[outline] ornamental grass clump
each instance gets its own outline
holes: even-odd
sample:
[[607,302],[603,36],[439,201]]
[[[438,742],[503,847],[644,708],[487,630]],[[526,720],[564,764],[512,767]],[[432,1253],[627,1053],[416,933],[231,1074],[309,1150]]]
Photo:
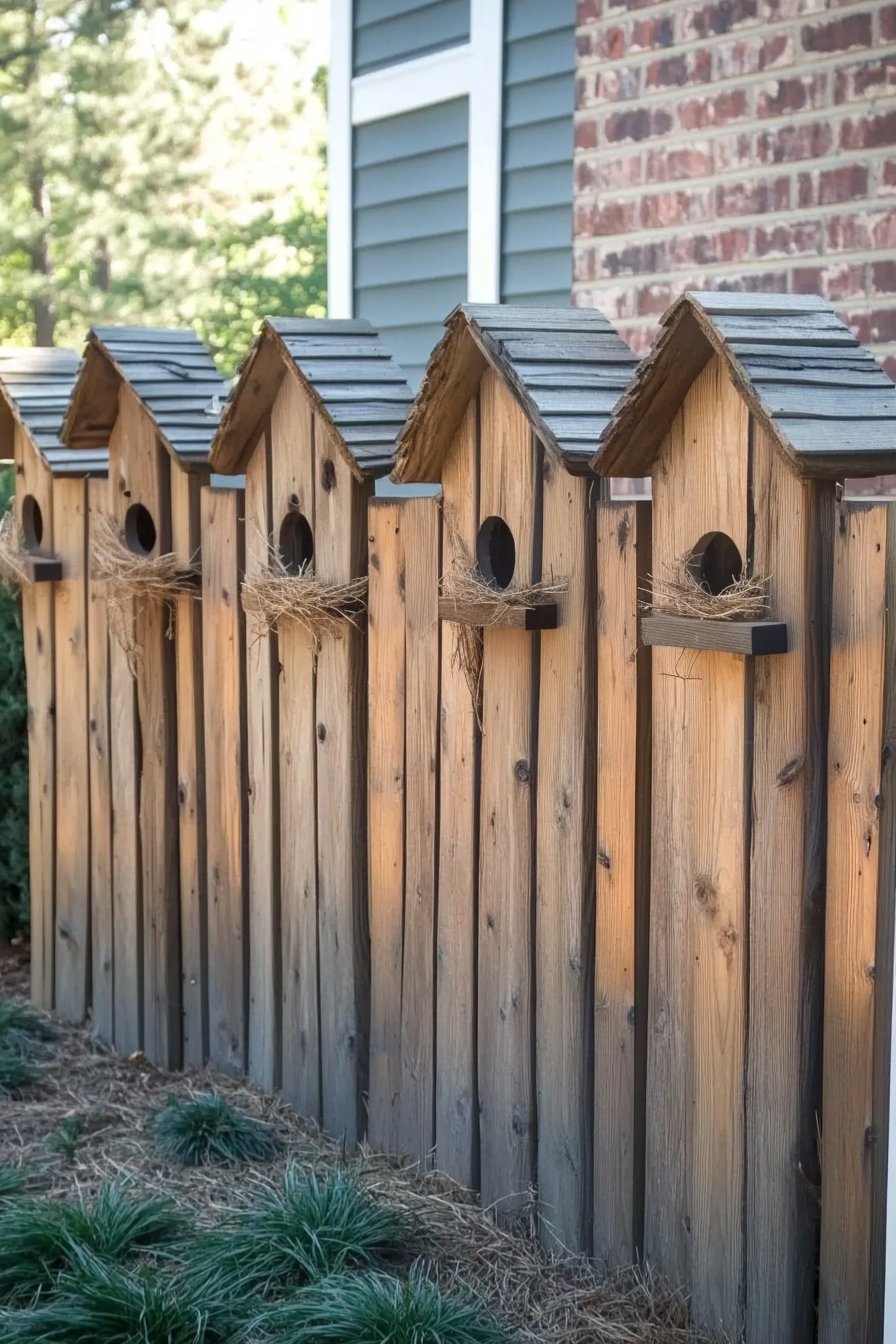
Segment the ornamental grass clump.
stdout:
[[271,1161],[282,1149],[282,1142],[270,1127],[234,1108],[224,1097],[208,1094],[197,1094],[188,1101],[171,1099],[155,1117],[153,1131],[156,1142],[163,1155],[169,1160],[185,1166]]
[[14,1096],[36,1081],[38,1076],[37,1064],[52,1054],[50,1044],[55,1034],[51,1025],[28,1004],[8,999],[0,999],[0,1096]]
[[25,1189],[27,1180],[26,1171],[22,1166],[6,1162],[0,1162],[0,1204],[7,1200],[21,1195]]
[[85,1252],[108,1263],[125,1263],[143,1253],[160,1251],[181,1238],[189,1225],[188,1220],[167,1198],[129,1199],[120,1185],[112,1184],[101,1189],[92,1203],[71,1204],[30,1198],[10,1201],[0,1217],[0,1303],[22,1304],[53,1287],[58,1276],[72,1267]]
[[306,1176],[293,1166],[286,1171],[282,1188],[264,1195],[255,1207],[239,1212],[221,1228],[210,1232],[196,1242],[185,1271],[189,1283],[210,1296],[229,1294],[236,1300],[280,1294],[346,1268],[369,1266],[376,1261],[408,1251],[418,1229],[408,1213],[373,1199],[350,1174],[335,1174],[319,1180],[315,1174]]
[[83,1252],[58,1282],[56,1290],[47,1300],[34,1303],[29,1309],[0,1311],[0,1338],[7,1344],[236,1344],[246,1337],[242,1324],[218,1303],[199,1298],[174,1275],[156,1267],[143,1267],[135,1273]]
[[305,1288],[290,1301],[274,1308],[256,1325],[263,1338],[290,1344],[510,1344],[511,1336],[484,1308],[455,1293],[444,1293],[421,1273],[412,1273],[406,1282],[381,1272],[362,1275],[343,1274],[331,1276]]

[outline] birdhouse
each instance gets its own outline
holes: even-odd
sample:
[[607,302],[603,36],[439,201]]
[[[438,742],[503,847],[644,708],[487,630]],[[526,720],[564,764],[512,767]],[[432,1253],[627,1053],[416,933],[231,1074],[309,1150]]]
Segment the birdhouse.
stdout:
[[[395,1094],[415,1130],[399,1115],[400,1149],[421,1157],[435,1144],[438,1166],[470,1185],[479,1177],[484,1202],[511,1213],[534,1180],[557,1238],[576,1249],[589,1245],[591,1211],[591,1134],[588,1053],[591,1040],[594,882],[594,689],[596,490],[588,469],[592,448],[638,362],[604,316],[596,311],[463,305],[450,314],[399,442],[394,481],[440,483],[442,526],[424,580],[416,552],[405,554],[405,585],[428,583],[429,614],[416,624],[435,645],[436,673],[430,677],[431,746],[407,772],[408,800],[430,787],[437,823],[428,827],[427,881],[439,899],[430,906],[429,939],[437,979],[430,1001],[402,1014],[402,1053],[429,1061],[428,1072],[408,1067],[400,1079],[371,1090],[371,1126],[379,1113],[384,1145],[389,1143]],[[409,755],[420,718],[410,660],[411,620],[409,611],[406,662]],[[374,995],[389,994],[389,964],[373,971]],[[408,869],[405,907],[421,881]],[[407,1090],[415,1078],[419,1096],[408,1106]]]
[[746,1321],[749,1341],[809,1340],[813,1334],[825,845],[825,755],[835,482],[896,470],[896,395],[892,383],[826,303],[812,296],[689,293],[665,314],[657,340],[602,436],[594,465],[601,474],[653,477],[652,574],[640,635],[653,648],[652,771],[651,861],[646,1123],[645,1258],[674,1282],[688,1284],[696,1323],[739,1335]]
[[199,488],[208,473],[207,454],[227,389],[208,351],[191,331],[101,327],[90,332],[84,359],[61,435],[71,449],[91,450],[97,443],[109,443],[108,516],[92,530],[91,549],[94,580],[101,583],[115,636],[110,643],[110,703],[112,739],[115,1044],[123,1053],[142,1048],[150,1059],[164,1065],[205,1061],[205,856],[203,770],[201,758],[201,615],[198,601]]
[[252,1076],[270,1085],[275,1082],[304,1115],[320,1116],[328,1129],[355,1139],[361,1131],[367,1048],[368,983],[365,782],[367,502],[375,479],[391,469],[395,439],[412,397],[404,376],[366,321],[267,319],[243,366],[212,448],[211,463],[218,471],[246,473],[246,560],[243,590],[246,624],[251,942],[250,951],[249,1065]]
[[[80,365],[76,353],[61,349],[0,350],[0,457],[14,459],[16,475],[15,522],[5,533],[3,548],[20,588],[29,713],[29,868],[31,901],[32,995],[36,1002],[76,1022],[85,1016],[91,967],[91,916],[94,923],[94,977],[101,1000],[110,951],[104,944],[108,906],[108,728],[102,689],[105,679],[105,612],[89,602],[85,564],[88,517],[105,491],[108,451],[98,444],[89,454],[75,455],[61,445],[57,434]],[[93,846],[88,842],[95,812],[97,835]]]

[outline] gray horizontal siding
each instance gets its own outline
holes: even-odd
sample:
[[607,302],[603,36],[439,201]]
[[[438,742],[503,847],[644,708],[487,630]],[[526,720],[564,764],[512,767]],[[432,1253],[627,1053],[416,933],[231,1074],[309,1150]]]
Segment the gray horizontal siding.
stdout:
[[442,321],[453,306],[467,297],[467,258],[468,100],[461,99],[354,129],[354,314],[369,319],[416,388],[429,354],[441,333]]
[[572,285],[572,174],[575,41],[575,0],[505,0],[504,92],[502,190],[502,301],[530,304],[569,305]]
[[353,72],[357,75],[406,61],[466,42],[470,34],[470,0],[355,0],[353,17],[354,27]]

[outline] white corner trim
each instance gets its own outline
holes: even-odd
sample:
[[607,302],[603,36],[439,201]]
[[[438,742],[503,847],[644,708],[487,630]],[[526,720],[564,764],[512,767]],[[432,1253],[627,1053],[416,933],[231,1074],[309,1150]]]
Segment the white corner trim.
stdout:
[[330,0],[330,58],[328,88],[328,316],[344,318],[353,317],[353,243],[351,79],[353,41],[352,0]]
[[500,302],[501,270],[501,194],[503,127],[503,78],[504,0],[471,0],[471,38],[472,58],[470,76],[469,116],[468,246],[468,298],[474,302],[495,303]]
[[362,125],[464,96],[470,92],[472,43],[465,43],[355,77],[352,82],[351,107],[352,125]]

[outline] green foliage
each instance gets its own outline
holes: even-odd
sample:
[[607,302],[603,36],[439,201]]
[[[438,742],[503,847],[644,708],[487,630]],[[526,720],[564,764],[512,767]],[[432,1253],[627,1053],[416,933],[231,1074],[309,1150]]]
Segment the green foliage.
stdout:
[[133,1273],[82,1252],[69,1271],[60,1277],[54,1293],[27,1310],[0,1312],[0,1337],[9,1344],[196,1344],[235,1344],[244,1337],[243,1327],[225,1309],[199,1298],[174,1276],[148,1267]]
[[48,1044],[54,1033],[52,1027],[28,1004],[11,1000],[0,1000],[0,1096],[14,1096],[37,1080],[36,1064],[51,1053]]
[[49,1136],[46,1141],[46,1146],[49,1151],[61,1157],[69,1163],[74,1163],[81,1140],[84,1134],[85,1124],[83,1117],[77,1116],[72,1116],[65,1118]]
[[[19,600],[0,586],[0,938],[8,937],[28,924],[28,797],[27,700]],[[14,491],[13,468],[0,468],[0,514]],[[3,264],[0,260],[0,288],[3,280]]]
[[52,1287],[58,1275],[77,1265],[83,1252],[111,1264],[122,1263],[141,1253],[167,1248],[182,1237],[189,1225],[186,1219],[168,1199],[129,1199],[119,1183],[102,1187],[92,1204],[51,1202],[38,1199],[22,1199],[5,1208],[0,1224],[0,1302],[14,1305],[29,1302],[35,1294]]
[[154,1117],[153,1132],[157,1143],[165,1158],[186,1166],[247,1161],[268,1161],[273,1159],[281,1149],[281,1141],[270,1127],[236,1109],[223,1097],[210,1094],[200,1094],[187,1101],[171,1098],[163,1109]]
[[294,1344],[510,1344],[510,1335],[486,1310],[456,1294],[443,1294],[437,1285],[415,1272],[406,1282],[385,1274],[335,1275],[308,1286],[288,1302],[271,1309],[257,1324],[268,1338]]
[[0,1202],[19,1196],[25,1189],[27,1181],[27,1171],[23,1166],[3,1161],[0,1165]]
[[281,1190],[265,1194],[255,1207],[238,1213],[223,1227],[198,1238],[185,1270],[186,1279],[200,1291],[214,1297],[230,1294],[235,1301],[281,1292],[353,1266],[368,1266],[379,1258],[409,1250],[417,1227],[407,1214],[372,1199],[350,1175],[334,1174],[320,1180],[313,1174],[306,1177],[293,1167],[287,1170]]

